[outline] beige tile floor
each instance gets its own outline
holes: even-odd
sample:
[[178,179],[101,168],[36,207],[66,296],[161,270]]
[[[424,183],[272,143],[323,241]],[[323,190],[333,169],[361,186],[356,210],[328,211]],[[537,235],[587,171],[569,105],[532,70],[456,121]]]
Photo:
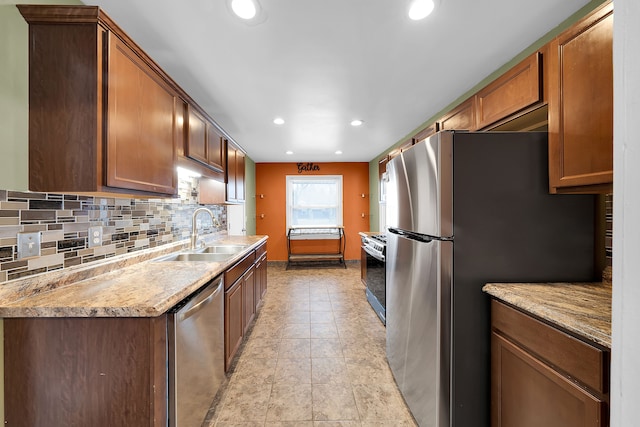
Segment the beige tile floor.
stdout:
[[385,358],[385,330],[366,300],[360,277],[360,265],[354,262],[346,268],[297,268],[286,271],[283,265],[268,265],[268,291],[252,329],[229,378],[207,418],[204,426],[214,427],[237,426],[325,426],[416,426],[397,389]]

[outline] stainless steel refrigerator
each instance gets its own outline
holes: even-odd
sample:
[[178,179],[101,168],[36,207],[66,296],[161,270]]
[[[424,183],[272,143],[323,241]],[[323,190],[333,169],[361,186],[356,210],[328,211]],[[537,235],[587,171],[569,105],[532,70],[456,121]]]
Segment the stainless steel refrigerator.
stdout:
[[590,281],[594,279],[594,239],[595,195],[548,195],[547,133],[478,133],[443,131],[415,145],[390,161],[387,167],[389,178],[387,186],[387,358],[397,384],[415,419],[421,427],[481,427],[489,425],[490,397],[490,322],[489,299],[480,288],[488,282]]

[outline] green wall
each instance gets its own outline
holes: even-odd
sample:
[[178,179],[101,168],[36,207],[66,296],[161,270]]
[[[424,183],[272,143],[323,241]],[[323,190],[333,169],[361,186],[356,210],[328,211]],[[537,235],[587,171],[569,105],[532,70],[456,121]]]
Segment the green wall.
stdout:
[[371,196],[370,205],[370,212],[371,218],[370,227],[370,231],[380,231],[378,222],[379,212],[379,206],[377,198],[379,185],[378,180],[378,162],[389,152],[394,148],[399,146],[403,142],[410,138],[428,125],[432,124],[438,119],[503,74],[511,68],[549,42],[556,36],[603,3],[607,0],[592,0],[568,18],[555,28],[532,44],[508,62],[500,67],[469,90],[461,95],[443,108],[437,113],[426,120],[406,135],[403,136],[376,157],[370,161],[370,192]]
[[2,62],[0,68],[0,154],[0,189],[28,190],[28,26],[15,6],[17,4],[83,4],[76,0],[24,0],[19,2],[4,0],[0,0],[0,56]]
[[0,56],[2,63],[0,70],[0,150],[2,154],[0,158],[0,188],[7,189],[26,190],[28,186],[28,89],[28,56],[27,47],[28,39],[26,23],[19,13],[14,3],[4,1],[0,3]]
[[245,160],[245,210],[246,222],[245,226],[247,235],[256,235],[256,201],[255,196],[256,192],[255,173],[255,162],[247,156]]

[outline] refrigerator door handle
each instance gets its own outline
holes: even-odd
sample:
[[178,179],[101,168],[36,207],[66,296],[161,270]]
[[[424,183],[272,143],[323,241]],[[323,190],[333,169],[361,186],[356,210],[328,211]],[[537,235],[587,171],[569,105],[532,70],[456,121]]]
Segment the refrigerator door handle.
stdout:
[[428,235],[400,229],[392,227],[389,227],[388,230],[391,233],[421,242],[428,243],[434,241],[434,240],[439,241],[453,241],[453,237],[441,237]]

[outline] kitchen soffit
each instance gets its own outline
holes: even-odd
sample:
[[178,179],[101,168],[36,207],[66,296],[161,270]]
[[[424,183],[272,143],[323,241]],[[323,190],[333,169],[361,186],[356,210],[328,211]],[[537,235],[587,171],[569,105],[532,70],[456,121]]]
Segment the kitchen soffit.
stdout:
[[[586,4],[588,0],[488,0],[441,0],[435,12],[424,20],[412,21],[406,16],[410,1],[372,0],[259,0],[267,18],[257,25],[247,25],[232,15],[224,0],[195,0],[188,2],[165,0],[102,0],[85,4],[99,5],[214,118],[256,162],[301,161],[336,161],[335,151],[342,150],[339,161],[369,161],[417,127]],[[272,124],[275,116],[283,117],[287,123],[279,127]],[[348,125],[356,117],[366,123],[358,128]]]

